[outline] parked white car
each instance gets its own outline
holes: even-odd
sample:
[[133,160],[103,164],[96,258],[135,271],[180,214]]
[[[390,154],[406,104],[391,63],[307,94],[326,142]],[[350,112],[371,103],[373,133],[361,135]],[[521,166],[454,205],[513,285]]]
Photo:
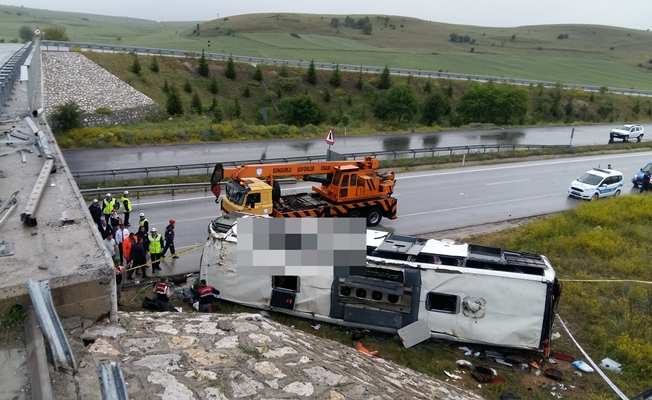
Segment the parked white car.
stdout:
[[610,133],[610,140],[613,140],[615,138],[623,139],[624,142],[628,141],[630,137],[632,138],[636,138],[637,142],[641,142],[644,134],[644,129],[641,125],[633,124],[626,124],[617,129],[613,129]]
[[568,190],[569,196],[575,197],[587,200],[596,200],[603,197],[614,196],[620,196],[623,185],[623,174],[618,171],[598,168],[594,168],[582,175],[572,182]]

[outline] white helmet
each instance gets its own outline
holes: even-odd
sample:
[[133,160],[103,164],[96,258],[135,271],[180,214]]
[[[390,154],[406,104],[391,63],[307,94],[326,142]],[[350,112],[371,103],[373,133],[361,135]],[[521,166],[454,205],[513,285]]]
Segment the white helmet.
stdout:
[[124,193],[125,195],[129,194],[129,192],[125,190]]
[[151,229],[152,232],[156,232],[158,230],[154,227],[152,228]]
[[106,196],[107,197],[111,197],[111,193],[107,193]]
[[141,212],[139,215],[140,217],[144,217],[145,215],[145,214]]

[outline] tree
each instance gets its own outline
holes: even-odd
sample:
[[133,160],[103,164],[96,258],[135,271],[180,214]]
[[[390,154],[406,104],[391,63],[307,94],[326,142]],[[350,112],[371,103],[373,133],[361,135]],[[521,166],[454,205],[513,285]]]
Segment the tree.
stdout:
[[334,28],[338,28],[340,24],[340,22],[338,18],[332,18],[330,24],[330,26]]
[[314,61],[311,61],[310,65],[309,66],[307,74],[307,78],[306,78],[308,83],[314,85],[317,83],[317,76]]
[[278,106],[281,119],[287,124],[298,126],[303,126],[309,124],[318,125],[326,119],[326,116],[324,111],[318,103],[309,95],[300,95],[298,96],[285,98],[280,101]]
[[83,112],[74,101],[69,101],[55,107],[50,117],[51,121],[51,126],[54,132],[59,133],[82,127],[81,118]]
[[21,26],[19,29],[19,36],[24,42],[28,42],[32,41],[34,37],[34,33],[32,29],[28,26]]
[[201,24],[197,23],[195,31],[196,31],[197,36],[199,36],[200,32],[200,25]]
[[328,103],[329,102],[331,101],[331,95],[329,90],[327,88],[326,91],[324,98],[324,101]]
[[208,109],[207,111],[214,111],[218,106],[217,98],[213,96],[211,104]]
[[491,123],[499,125],[508,125],[521,124],[524,122],[529,106],[529,93],[527,88],[491,82],[485,84],[473,83],[460,98],[456,106],[458,112],[464,123],[474,122]]
[[422,115],[422,123],[425,125],[431,126],[435,123],[441,120],[443,116],[450,114],[451,110],[451,105],[448,98],[440,93],[431,93],[426,99],[423,106]]
[[141,66],[140,64],[137,56],[134,56],[134,59],[132,64],[130,68],[131,72],[132,72],[137,75],[140,75],[141,71]]
[[237,97],[236,97],[234,101],[234,110],[233,114],[236,118],[240,118],[242,112],[240,103]]
[[174,116],[183,115],[183,107],[181,97],[179,91],[174,87],[170,85],[167,95],[166,108],[167,114]]
[[288,77],[289,73],[288,72],[285,64],[283,64],[278,74],[279,76],[284,78]]
[[164,80],[164,86],[163,84],[162,91],[166,94],[168,94],[170,89],[170,87],[168,83],[167,79]]
[[407,84],[397,84],[389,89],[387,93],[387,101],[390,113],[396,115],[398,124],[405,117],[409,118],[417,112],[418,103],[418,99],[412,86]]
[[227,62],[226,68],[224,74],[226,77],[234,81],[237,75],[235,68],[234,62],[231,54]]
[[243,93],[243,96],[247,98],[250,98],[251,94],[250,90],[250,86],[247,84]]
[[213,115],[212,122],[215,123],[221,123],[223,120],[223,112],[221,108],[217,103],[217,99],[213,98],[214,102],[214,107],[212,104],[212,109]]
[[371,35],[372,31],[372,25],[369,21],[367,24],[366,22],[362,28],[362,30],[363,34],[370,35]]
[[353,103],[351,95],[349,95],[346,101],[347,105],[352,106],[353,104]]
[[253,79],[259,82],[263,80],[263,77],[262,70],[259,64],[258,64],[253,75]]
[[334,87],[338,87],[342,84],[342,79],[341,74],[339,68],[339,64],[336,64],[336,66],[329,80],[329,84]]
[[192,86],[189,81],[187,78],[184,84],[184,91],[188,93],[192,93]]
[[382,73],[381,74],[377,85],[378,89],[385,90],[390,88],[391,84],[390,76],[390,72],[388,66],[386,65]]
[[361,65],[359,73],[357,82],[355,83],[355,87],[360,90],[361,90],[363,86],[363,82],[362,65]]
[[153,58],[152,56],[152,60],[150,64],[150,70],[155,73],[157,73],[161,70],[160,69],[158,62],[158,59],[155,55]]
[[208,89],[212,94],[217,94],[218,92],[218,84],[215,75],[213,75],[210,82]]
[[201,100],[198,93],[195,91],[192,97],[190,106],[191,110],[195,112],[199,115],[201,115],[203,111],[203,106]]
[[198,62],[198,68],[197,70],[198,74],[204,77],[208,77],[210,72],[208,63],[205,56],[204,49],[202,49],[202,52]]
[[49,40],[60,41],[70,41],[70,39],[66,33],[66,28],[59,26],[53,26],[44,28],[44,33],[45,39]]
[[429,76],[427,80],[426,79],[426,84],[424,85],[423,90],[426,93],[431,93],[432,89],[432,86],[431,81]]

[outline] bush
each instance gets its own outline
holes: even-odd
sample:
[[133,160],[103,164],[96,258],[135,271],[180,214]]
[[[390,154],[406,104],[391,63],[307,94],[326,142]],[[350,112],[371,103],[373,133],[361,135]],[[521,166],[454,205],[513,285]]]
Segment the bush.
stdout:
[[323,120],[324,122],[326,116],[324,111],[314,99],[308,95],[300,95],[295,97],[285,98],[280,102],[278,107],[280,112],[281,119],[288,124],[299,126],[310,124],[319,125]]
[[110,115],[114,112],[112,110],[106,107],[101,107],[95,110],[96,115],[97,114]]
[[262,70],[259,64],[257,64],[255,71],[253,75],[253,79],[258,82],[259,82],[263,80],[263,77]]
[[230,79],[233,80],[237,77],[237,73],[235,69],[234,61],[232,57],[232,55],[230,55],[228,60],[227,63],[224,73],[225,76]]
[[70,131],[70,130],[79,128],[82,126],[81,119],[83,112],[74,101],[69,101],[61,105],[55,107],[53,112],[50,116],[51,122],[50,122],[53,132],[57,133]]
[[137,56],[134,56],[134,59],[132,64],[130,68],[130,71],[137,75],[140,75],[141,71],[141,66],[140,64]]
[[290,33],[291,36],[297,38],[302,38],[298,35],[300,34],[294,33]]
[[291,91],[295,90],[301,83],[300,79],[294,77],[290,78],[284,77],[280,77],[276,80],[280,88],[284,91],[290,92]]
[[187,78],[184,84],[184,91],[188,93],[192,93],[192,87],[188,79]]
[[149,67],[152,72],[157,73],[161,70],[160,69],[158,62],[158,58],[155,56],[153,57]]

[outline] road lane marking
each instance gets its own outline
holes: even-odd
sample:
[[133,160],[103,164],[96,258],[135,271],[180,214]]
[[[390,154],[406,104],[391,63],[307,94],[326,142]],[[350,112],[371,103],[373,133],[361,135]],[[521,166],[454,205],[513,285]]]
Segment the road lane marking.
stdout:
[[506,181],[502,182],[488,183],[484,184],[488,186],[493,185],[507,184],[514,183],[530,181],[530,179],[521,179],[523,180]]
[[494,205],[505,204],[514,202],[534,200],[543,198],[552,197],[557,197],[569,193],[565,192],[564,193],[530,197],[526,198],[505,200],[491,203],[485,203],[467,206],[457,207],[445,209],[429,211],[409,214],[402,215],[398,215],[399,218],[402,218],[429,214],[445,212],[461,210],[479,207],[480,206],[489,206]]

